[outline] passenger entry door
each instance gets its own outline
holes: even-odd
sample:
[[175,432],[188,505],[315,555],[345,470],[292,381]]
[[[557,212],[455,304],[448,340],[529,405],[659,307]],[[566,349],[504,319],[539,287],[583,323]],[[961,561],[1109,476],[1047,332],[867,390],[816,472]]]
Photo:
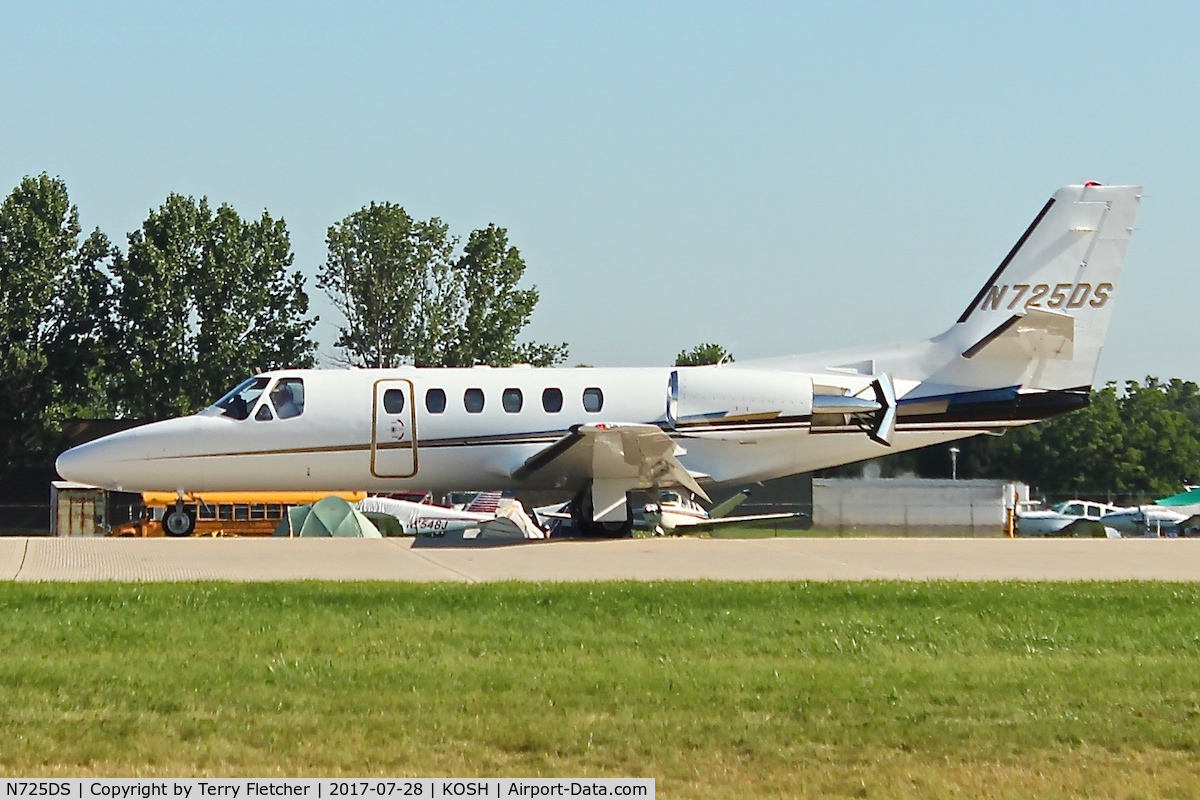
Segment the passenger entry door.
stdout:
[[377,381],[374,386],[372,436],[370,454],[372,475],[381,478],[406,478],[415,475],[417,470],[416,439],[416,415],[413,401],[414,391],[411,381],[403,379],[386,379]]

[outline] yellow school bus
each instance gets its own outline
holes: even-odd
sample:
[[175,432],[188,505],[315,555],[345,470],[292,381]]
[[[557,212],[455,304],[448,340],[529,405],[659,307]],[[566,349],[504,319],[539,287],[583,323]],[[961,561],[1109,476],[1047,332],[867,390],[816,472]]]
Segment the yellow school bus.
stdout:
[[176,508],[178,497],[175,493],[148,492],[141,495],[144,509],[141,519],[115,527],[109,535],[121,537],[138,537],[185,536],[271,536],[289,506],[312,504],[333,493],[352,503],[367,497],[365,492],[210,492],[202,494],[184,494],[183,510],[190,524],[176,526],[173,531],[167,529],[167,518]]

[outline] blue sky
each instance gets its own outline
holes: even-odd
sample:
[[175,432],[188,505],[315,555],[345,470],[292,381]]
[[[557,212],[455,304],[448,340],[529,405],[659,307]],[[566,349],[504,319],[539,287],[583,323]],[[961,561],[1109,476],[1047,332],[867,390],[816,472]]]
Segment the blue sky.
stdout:
[[[608,3],[148,4],[12,4],[0,31],[0,192],[41,171],[64,178],[85,222],[121,241],[173,190],[229,203],[249,217],[266,209],[289,223],[298,267],[312,278],[323,259],[326,227],[371,201],[396,201],[418,217],[440,216],[461,236],[491,221],[507,228],[528,262],[526,277],[542,294],[528,337],[571,344],[570,364],[669,364],[678,351],[704,341],[720,342],[740,359],[924,337],[949,326],[1054,189],[1071,182],[1142,183],[1146,190],[1098,381],[1160,376],[1200,380],[1193,342],[1197,326],[1200,147],[1200,6],[1189,4],[1044,3],[800,4]],[[311,284],[323,353],[330,354],[336,313]]]

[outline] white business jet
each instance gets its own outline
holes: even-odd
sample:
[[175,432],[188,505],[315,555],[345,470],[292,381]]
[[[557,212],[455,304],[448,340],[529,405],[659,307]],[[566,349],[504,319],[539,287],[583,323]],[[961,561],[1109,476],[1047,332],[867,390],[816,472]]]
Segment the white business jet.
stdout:
[[[278,370],[249,378],[210,407],[192,416],[153,423],[69,449],[56,462],[62,478],[124,491],[361,490],[383,493],[414,489],[444,492],[463,486],[501,490],[554,489],[573,494],[572,514],[583,532],[623,536],[633,527],[627,492],[680,488],[706,499],[704,485],[721,482],[752,483],[1020,426],[1086,406],[1142,191],[1140,187],[1084,184],[1057,191],[949,328],[933,338],[905,344],[701,367],[657,368],[529,368]],[[165,526],[177,536],[190,533],[189,520],[180,505]]]

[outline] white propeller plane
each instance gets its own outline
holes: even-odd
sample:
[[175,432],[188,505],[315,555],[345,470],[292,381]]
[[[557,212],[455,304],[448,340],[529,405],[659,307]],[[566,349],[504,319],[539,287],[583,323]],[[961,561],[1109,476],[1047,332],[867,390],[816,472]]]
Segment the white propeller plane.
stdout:
[[[1141,187],[1087,184],[1058,190],[949,328],[935,337],[911,343],[702,367],[656,368],[529,368],[278,370],[252,377],[196,415],[148,424],[70,449],[58,457],[57,470],[66,479],[125,491],[362,490],[381,493],[418,489],[441,493],[465,486],[502,490],[555,489],[573,494],[572,514],[583,532],[624,536],[633,527],[627,492],[679,487],[707,500],[703,485],[720,482],[750,483],[857,461],[1023,425],[1085,406],[1117,292],[1117,286],[1142,193]],[[171,529],[187,534],[186,519]]]
[[[774,512],[737,516],[727,516],[748,498],[749,490],[744,490],[708,511],[692,498],[675,491],[661,491],[657,493],[658,499],[633,510],[633,528],[651,532],[654,536],[709,532],[715,529],[733,524],[750,524],[771,521],[795,520],[806,515],[799,512]],[[542,520],[574,521],[574,517],[570,511],[568,503],[535,509],[535,515]]]

